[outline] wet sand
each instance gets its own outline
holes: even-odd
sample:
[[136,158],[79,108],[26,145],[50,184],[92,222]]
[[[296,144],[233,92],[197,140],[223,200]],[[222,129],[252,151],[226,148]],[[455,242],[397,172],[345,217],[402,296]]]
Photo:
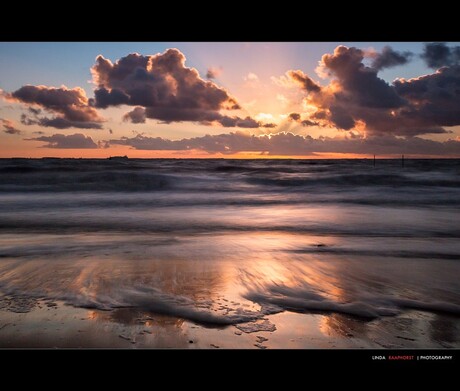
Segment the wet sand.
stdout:
[[[109,311],[75,308],[58,301],[6,298],[1,299],[0,320],[0,348],[115,348],[134,349],[165,348],[188,349],[286,349],[316,349],[367,348],[377,349],[434,348],[454,348],[459,346],[460,336],[457,317],[416,311],[410,311],[395,317],[366,321],[339,314],[303,314],[287,312],[268,316],[255,322],[221,327],[203,325],[175,317],[153,314],[129,308],[122,308]],[[258,330],[265,324],[273,331],[252,331],[253,325]]]
[[[0,299],[0,348],[115,348],[244,349],[295,348],[307,349],[368,348],[460,348],[460,321],[455,290],[457,261],[449,259],[417,259],[389,256],[361,256],[335,253],[350,242],[350,238],[276,234],[247,235],[243,234],[191,237],[168,241],[163,236],[75,235],[33,237],[33,252],[24,247],[27,257],[2,257],[0,281],[3,289]],[[382,248],[401,247],[401,243],[379,239]],[[420,246],[419,241],[404,239],[405,248]],[[50,243],[58,247],[59,256],[53,258]],[[15,236],[3,237],[9,243],[14,243]],[[68,250],[64,256],[60,246]],[[362,248],[357,241],[355,249]]]

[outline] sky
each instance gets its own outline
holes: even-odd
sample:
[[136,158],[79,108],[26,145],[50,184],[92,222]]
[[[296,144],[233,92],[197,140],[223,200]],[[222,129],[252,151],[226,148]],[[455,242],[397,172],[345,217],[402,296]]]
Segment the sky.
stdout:
[[349,158],[373,156],[460,157],[460,43],[388,42],[133,42],[51,42],[43,43],[0,43],[0,157],[106,157],[120,155],[147,158]]

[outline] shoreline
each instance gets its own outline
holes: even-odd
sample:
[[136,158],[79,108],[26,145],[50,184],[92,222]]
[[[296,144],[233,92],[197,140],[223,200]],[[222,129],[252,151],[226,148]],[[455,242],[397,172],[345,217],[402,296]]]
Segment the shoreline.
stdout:
[[[62,348],[183,349],[354,349],[403,349],[436,348],[440,349],[459,348],[458,338],[456,343],[437,341],[423,330],[432,319],[433,314],[416,311],[409,311],[394,318],[382,318],[372,321],[365,321],[337,314],[305,314],[286,312],[267,316],[255,323],[274,324],[274,328],[254,327],[254,322],[225,326],[206,326],[175,317],[143,312],[134,308],[123,308],[107,311],[78,308],[67,305],[61,301],[56,301],[40,299],[30,308],[22,310],[28,312],[13,312],[4,308],[0,310],[0,349],[47,348],[51,349]],[[455,317],[443,315],[440,321],[451,322],[458,321]],[[407,327],[410,322],[417,334],[409,332]],[[445,332],[448,337],[451,330],[438,328],[439,333]]]

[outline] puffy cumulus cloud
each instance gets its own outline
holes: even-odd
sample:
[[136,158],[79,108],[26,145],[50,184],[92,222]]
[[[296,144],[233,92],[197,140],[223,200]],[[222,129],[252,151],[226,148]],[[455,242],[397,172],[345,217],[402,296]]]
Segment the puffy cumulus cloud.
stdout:
[[460,61],[460,47],[458,46],[453,48],[448,46],[444,43],[428,43],[425,44],[423,53],[421,54],[421,58],[424,59],[428,67],[436,69],[444,66],[459,65]]
[[98,148],[98,145],[94,142],[90,136],[86,136],[80,133],[76,133],[72,135],[56,134],[49,136],[43,136],[34,138],[24,139],[30,141],[40,141],[48,144],[43,145],[43,148],[70,149],[93,149]]
[[21,134],[21,130],[17,129],[14,125],[13,121],[6,119],[4,119],[0,118],[0,122],[2,123],[4,133],[12,135],[17,135]]
[[232,154],[242,152],[255,152],[271,155],[301,156],[322,153],[384,154],[445,155],[460,155],[460,141],[450,140],[443,142],[438,142],[417,137],[403,138],[387,135],[363,138],[354,136],[343,138],[320,137],[315,139],[310,136],[295,135],[291,133],[283,132],[275,134],[256,136],[241,132],[234,132],[226,134],[214,135],[178,140],[171,140],[159,137],[151,137],[140,135],[131,138],[125,137],[120,139],[110,140],[110,144],[128,146],[140,150],[200,150],[212,153]]
[[407,51],[403,52],[399,52],[394,50],[389,46],[385,46],[380,53],[373,53],[372,56],[373,57],[372,68],[379,70],[396,66],[403,65],[409,62],[413,58],[413,53]]
[[[225,89],[218,86],[212,81],[202,79],[196,69],[185,67],[186,57],[177,49],[168,49],[164,53],[146,56],[134,53],[121,58],[114,63],[100,55],[96,59],[96,63],[92,68],[93,79],[97,86],[95,90],[95,98],[90,102],[94,107],[105,108],[111,106],[126,105],[144,108],[145,112],[145,118],[156,119],[165,123],[188,121],[197,122],[208,125],[219,123],[226,127],[234,126],[257,127],[263,125],[253,121],[235,116],[231,117],[221,113],[222,110],[237,110],[241,109],[240,105]],[[132,120],[133,112],[129,112],[127,117]]]
[[[101,124],[104,120],[99,115],[96,109],[90,106],[84,90],[78,87],[70,89],[64,86],[57,88],[40,85],[38,86],[26,85],[13,92],[6,95],[6,99],[23,103],[30,106],[28,110],[28,115],[23,114],[21,120],[22,124],[31,125],[36,124],[47,127],[52,127],[60,129],[64,129],[72,127],[89,129],[91,128],[98,129],[103,128]],[[42,113],[41,108],[55,115],[55,117],[39,117]],[[39,106],[40,108],[32,107]]]
[[375,108],[395,108],[399,107],[403,104],[402,100],[391,87],[384,80],[379,78],[375,69],[367,67],[363,64],[364,52],[360,49],[352,47],[339,46],[335,49],[333,54],[326,54],[322,56],[321,67],[331,76],[336,78],[336,82],[339,89],[334,91],[339,103],[345,101],[360,106]]
[[376,67],[368,67],[363,64],[366,53],[360,49],[352,47],[338,46],[333,53],[323,55],[318,71],[332,79],[328,85],[322,86],[300,71],[287,71],[286,76],[299,85],[305,93],[304,104],[313,110],[307,114],[305,120],[319,125],[341,129],[365,131],[369,135],[390,134],[409,137],[423,134],[438,133],[446,133],[445,126],[460,125],[460,88],[460,74],[458,66],[445,67],[432,74],[409,80],[399,79],[390,84],[378,77],[378,69],[400,61],[391,49],[383,50],[374,60],[380,59]]
[[134,124],[143,123],[145,123],[146,119],[146,115],[145,110],[143,107],[136,107],[131,111],[127,113],[123,116],[123,121],[128,121]]

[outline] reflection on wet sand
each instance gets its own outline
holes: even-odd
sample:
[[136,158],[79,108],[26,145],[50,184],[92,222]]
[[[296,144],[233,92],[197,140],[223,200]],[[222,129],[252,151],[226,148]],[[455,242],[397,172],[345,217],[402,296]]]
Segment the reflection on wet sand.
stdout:
[[[92,242],[102,242],[113,249],[110,253],[95,252],[91,256],[79,257],[71,251],[52,258],[34,255],[21,258],[5,257],[0,264],[0,288],[6,296],[0,301],[0,326],[7,324],[0,332],[0,347],[2,335],[12,337],[11,320],[17,321],[17,314],[22,312],[26,319],[40,319],[40,312],[53,310],[63,318],[74,311],[86,311],[82,317],[87,323],[86,329],[68,322],[66,338],[73,342],[66,345],[60,340],[61,346],[98,346],[175,347],[210,347],[202,336],[211,335],[232,347],[269,346],[283,347],[278,335],[288,339],[291,347],[328,347],[323,342],[332,339],[335,346],[378,346],[391,347],[414,346],[459,346],[458,318],[451,314],[456,308],[433,304],[433,310],[449,310],[451,315],[436,315],[429,321],[407,310],[417,308],[419,301],[428,307],[431,299],[424,289],[423,282],[432,266],[429,262],[417,261],[418,273],[412,273],[413,260],[375,257],[359,258],[320,250],[326,246],[340,250],[346,240],[342,237],[319,237],[278,233],[252,233],[254,234],[192,235],[178,238],[145,236],[93,235]],[[444,261],[444,272],[438,271],[431,287],[455,302],[457,296],[453,289],[444,290],[444,280],[457,268],[453,261]],[[35,239],[36,248],[50,246],[57,238],[43,237],[41,242]],[[31,303],[40,299],[62,302],[58,307]],[[85,341],[80,333],[101,333],[98,343],[96,337]],[[64,236],[63,240],[78,248],[79,238]],[[126,253],[131,245],[141,250],[134,257]],[[43,330],[42,341],[50,342],[53,337]],[[409,335],[420,335],[425,327],[429,335],[415,339]],[[314,251],[294,252],[290,250],[309,247]],[[311,334],[311,342],[301,338]],[[419,300],[413,304],[402,299]],[[75,308],[65,310],[65,303]],[[21,329],[24,337],[29,331]]]
[[324,335],[329,336],[349,337],[358,336],[362,338],[366,336],[367,328],[367,322],[361,319],[352,318],[349,316],[341,314],[332,314],[323,317],[319,327],[321,331]]

